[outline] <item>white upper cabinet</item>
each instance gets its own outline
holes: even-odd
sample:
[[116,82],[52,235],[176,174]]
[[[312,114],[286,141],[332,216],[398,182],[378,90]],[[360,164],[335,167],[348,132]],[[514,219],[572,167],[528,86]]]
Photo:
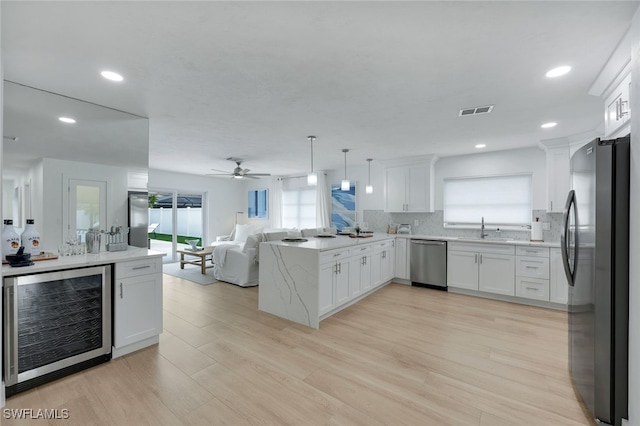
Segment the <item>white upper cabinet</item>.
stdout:
[[565,138],[541,141],[540,145],[546,151],[547,181],[547,201],[546,210],[551,213],[562,213],[570,187],[570,154],[569,141]]
[[631,74],[628,73],[605,100],[605,137],[610,137],[623,136],[630,130],[626,127],[630,124],[631,113],[630,94],[631,78]]
[[627,31],[594,82],[588,93],[602,98],[604,102],[604,138],[614,138],[624,136],[630,132],[631,114],[632,106],[630,96],[631,74],[631,62],[632,40],[631,31]]
[[385,162],[385,212],[434,212],[434,164],[437,158],[434,154],[410,159]]

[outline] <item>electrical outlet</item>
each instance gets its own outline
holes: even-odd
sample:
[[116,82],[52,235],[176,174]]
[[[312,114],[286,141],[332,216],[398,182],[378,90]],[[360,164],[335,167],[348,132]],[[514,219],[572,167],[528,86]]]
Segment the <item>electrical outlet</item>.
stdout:
[[542,230],[548,230],[546,231],[550,230],[550,223],[548,222],[543,222],[542,228],[544,229]]
[[420,223],[419,219],[415,219],[414,222],[414,226],[417,226],[415,227],[419,226],[419,221]]

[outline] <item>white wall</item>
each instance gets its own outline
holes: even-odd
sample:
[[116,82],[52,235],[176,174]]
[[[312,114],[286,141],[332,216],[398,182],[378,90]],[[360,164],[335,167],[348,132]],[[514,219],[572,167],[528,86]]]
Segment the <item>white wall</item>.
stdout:
[[247,198],[243,182],[235,179],[207,177],[150,169],[148,185],[149,189],[175,190],[185,192],[206,193],[206,203],[202,206],[205,210],[204,231],[204,245],[214,241],[216,236],[229,234],[233,228],[235,219],[235,211],[246,211]]
[[[41,242],[44,250],[56,252],[66,233],[62,226],[67,222],[63,217],[68,208],[68,187],[69,179],[107,181],[107,226],[116,225],[126,225],[128,221],[128,209],[127,205],[128,187],[128,172],[126,168],[45,158],[42,162],[42,179],[41,184],[34,181],[32,186],[35,192],[42,187],[42,197],[38,198],[34,194],[32,209],[33,217],[36,222],[36,227],[41,235]],[[37,219],[41,217],[41,222]]]
[[635,12],[632,23],[632,66],[631,73],[632,77],[631,100],[635,113],[632,117],[631,128],[635,129],[631,135],[631,160],[630,217],[630,285],[629,352],[629,425],[640,426],[640,365],[640,264],[638,260],[640,256],[640,136],[638,130],[640,126],[640,69],[640,9]]
[[538,147],[532,148],[474,154],[440,158],[435,165],[435,210],[443,210],[443,181],[447,178],[469,177],[529,173],[533,174],[533,192],[532,209],[546,209],[546,154]]

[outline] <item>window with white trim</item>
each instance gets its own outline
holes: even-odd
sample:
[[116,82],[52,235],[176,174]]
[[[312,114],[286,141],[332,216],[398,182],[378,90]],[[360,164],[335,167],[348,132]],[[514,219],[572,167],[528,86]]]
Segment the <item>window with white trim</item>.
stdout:
[[445,179],[443,189],[444,226],[455,226],[478,225],[484,216],[485,225],[501,227],[530,225],[532,213],[532,174],[519,174],[487,177],[459,178]]
[[286,228],[295,228],[299,229],[312,228],[316,228],[316,186],[307,186],[306,175],[303,179],[291,178],[283,181],[282,204],[282,226]]

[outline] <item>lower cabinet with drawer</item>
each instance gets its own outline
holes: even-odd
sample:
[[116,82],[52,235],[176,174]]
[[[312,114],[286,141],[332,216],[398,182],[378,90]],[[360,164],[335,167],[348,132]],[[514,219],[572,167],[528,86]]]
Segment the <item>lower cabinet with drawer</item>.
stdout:
[[[485,243],[449,242],[448,247],[447,283],[450,291],[558,309],[567,304],[568,286],[562,264],[560,249],[547,247]],[[493,296],[486,293],[493,293],[501,296]]]
[[158,342],[158,337],[163,328],[162,317],[162,262],[160,257],[140,260],[121,262],[116,263],[113,298],[113,357],[121,356]]
[[543,301],[549,301],[549,248],[545,247],[516,247],[516,296]]

